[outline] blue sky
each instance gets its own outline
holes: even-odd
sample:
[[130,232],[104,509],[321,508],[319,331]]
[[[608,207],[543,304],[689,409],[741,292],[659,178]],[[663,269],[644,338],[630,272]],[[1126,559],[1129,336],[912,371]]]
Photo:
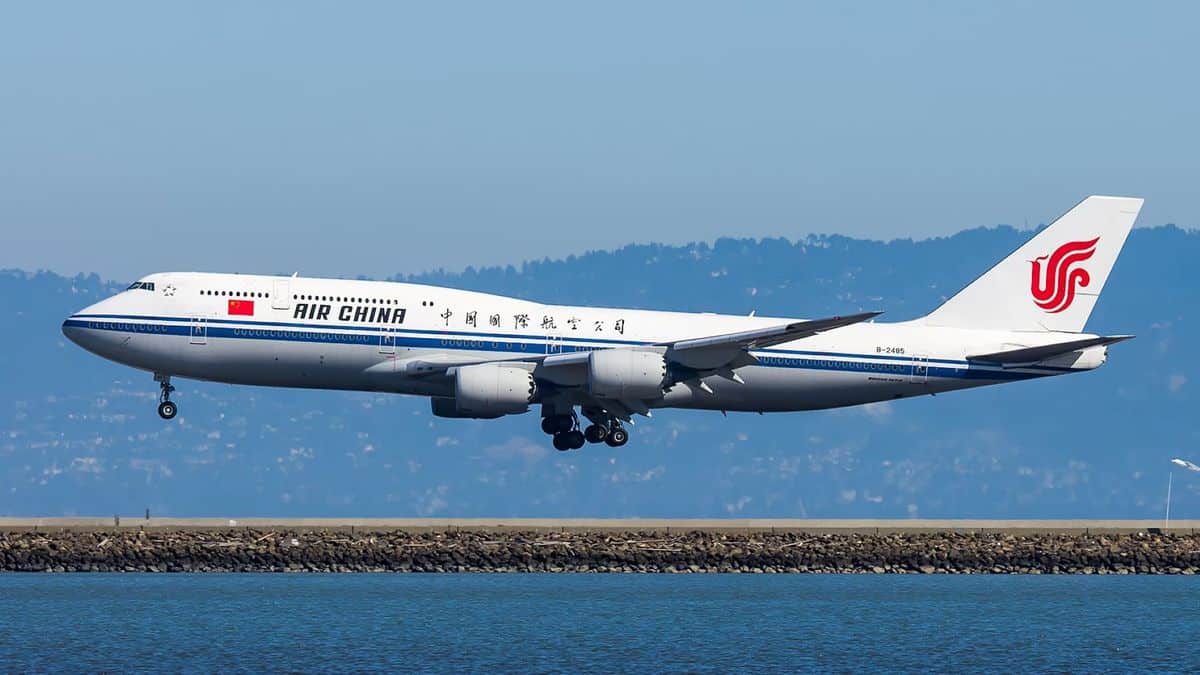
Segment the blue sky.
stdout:
[[627,243],[834,232],[879,238],[928,237],[978,225],[1038,223],[1052,218],[1089,193],[1132,194],[1148,198],[1140,224],[1200,225],[1195,186],[1200,184],[1200,96],[1195,85],[1200,5],[1177,3],[590,3],[146,3],[17,3],[6,6],[0,30],[0,266],[94,272],[123,280],[151,270],[185,269],[371,276],[551,257]]

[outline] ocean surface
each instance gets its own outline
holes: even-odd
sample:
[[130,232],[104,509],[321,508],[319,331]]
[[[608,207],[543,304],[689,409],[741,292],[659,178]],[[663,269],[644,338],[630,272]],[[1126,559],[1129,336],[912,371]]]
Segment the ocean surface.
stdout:
[[826,671],[1200,671],[1200,577],[780,575],[644,575],[142,574],[0,574],[0,671],[313,671],[564,672],[596,670],[633,672]]

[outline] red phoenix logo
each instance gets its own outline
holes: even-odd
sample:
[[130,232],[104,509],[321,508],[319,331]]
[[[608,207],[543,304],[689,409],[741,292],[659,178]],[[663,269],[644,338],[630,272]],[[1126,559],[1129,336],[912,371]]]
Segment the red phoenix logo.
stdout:
[[[1078,265],[1093,256],[1099,237],[1087,241],[1069,242],[1060,246],[1050,256],[1042,256],[1032,261],[1031,291],[1035,304],[1048,313],[1059,313],[1070,307],[1073,302],[1077,287],[1086,287],[1090,282],[1090,274]],[[1048,258],[1044,273],[1041,264]]]

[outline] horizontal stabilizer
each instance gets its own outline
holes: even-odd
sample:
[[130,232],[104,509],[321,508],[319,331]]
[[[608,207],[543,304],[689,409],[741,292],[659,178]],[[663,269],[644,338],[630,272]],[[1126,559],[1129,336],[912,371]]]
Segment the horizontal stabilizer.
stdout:
[[1113,344],[1133,338],[1133,335],[1120,335],[1116,336],[1103,336],[1069,341],[1039,346],[968,356],[968,360],[984,361],[995,363],[1034,363],[1075,351],[1093,347]]

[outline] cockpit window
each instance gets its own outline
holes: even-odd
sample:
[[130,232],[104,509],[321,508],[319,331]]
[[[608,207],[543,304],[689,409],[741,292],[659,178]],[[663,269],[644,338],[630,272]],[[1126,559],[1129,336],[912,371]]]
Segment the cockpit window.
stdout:
[[138,281],[130,285],[126,290],[134,290],[139,289],[151,291],[154,291],[155,287],[154,282],[146,282]]

